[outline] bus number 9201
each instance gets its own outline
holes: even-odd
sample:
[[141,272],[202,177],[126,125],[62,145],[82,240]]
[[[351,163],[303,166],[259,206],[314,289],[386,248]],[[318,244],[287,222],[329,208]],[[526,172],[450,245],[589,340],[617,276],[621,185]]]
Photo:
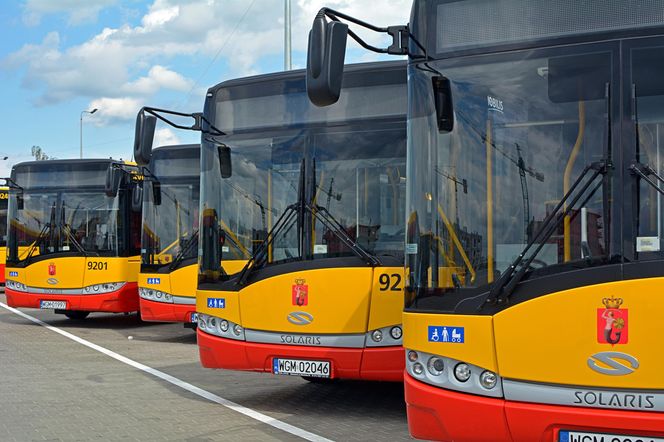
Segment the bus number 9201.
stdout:
[[108,264],[107,262],[97,261],[88,261],[87,264],[87,269],[90,270],[108,270]]

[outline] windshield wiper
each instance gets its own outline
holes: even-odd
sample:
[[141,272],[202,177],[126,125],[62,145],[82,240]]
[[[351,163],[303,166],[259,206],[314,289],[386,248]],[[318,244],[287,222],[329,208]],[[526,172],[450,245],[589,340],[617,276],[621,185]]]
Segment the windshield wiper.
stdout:
[[[325,207],[306,202],[305,191],[305,163],[303,159],[300,169],[298,196],[298,201],[288,206],[279,218],[265,239],[255,251],[241,272],[237,281],[237,285],[244,285],[253,271],[264,266],[267,261],[269,249],[277,236],[288,233],[296,223],[298,227],[298,244],[300,260],[302,259],[309,242],[303,233],[306,222],[304,213],[308,213],[318,220],[355,254],[373,267],[380,265],[379,259],[362,248],[356,241],[351,238],[343,227]],[[315,190],[315,178],[311,181]],[[312,174],[315,177],[315,166]],[[294,218],[298,222],[293,222]]]
[[171,264],[169,265],[169,269],[173,270],[179,266],[193,246],[198,244],[198,230],[193,231],[191,236],[184,245],[178,253]]
[[[612,166],[606,161],[599,161],[587,165],[573,184],[548,216],[544,220],[539,230],[513,262],[493,285],[486,300],[480,309],[485,305],[497,303],[502,304],[507,301],[517,285],[521,281],[536,257],[565,218],[573,212],[575,216],[578,211],[574,209],[579,201],[600,174],[602,177],[578,207],[584,207],[603,183],[605,175]],[[527,259],[526,255],[532,247],[536,247]],[[590,178],[583,183],[585,177],[590,174]],[[572,199],[574,192],[576,194]]]
[[55,222],[55,215],[56,207],[54,203],[51,208],[50,221],[44,225],[39,234],[37,238],[31,246],[25,259],[26,263],[30,261],[35,251],[48,237],[51,240],[46,245],[47,247],[52,245],[53,241],[53,237]]

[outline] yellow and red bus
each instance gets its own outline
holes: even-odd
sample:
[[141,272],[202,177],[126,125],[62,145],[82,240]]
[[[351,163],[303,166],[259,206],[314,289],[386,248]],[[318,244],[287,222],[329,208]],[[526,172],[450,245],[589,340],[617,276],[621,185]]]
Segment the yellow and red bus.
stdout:
[[[245,370],[304,377],[308,379],[345,378],[402,381],[404,364],[401,327],[405,193],[405,127],[406,85],[405,64],[392,62],[349,66],[339,105],[323,109],[312,106],[307,99],[304,70],[265,75],[228,81],[208,90],[204,118],[224,135],[202,137],[200,274],[197,294],[198,342],[203,367]],[[234,257],[229,246],[248,251],[251,257],[240,273],[229,275],[218,264]]]
[[7,213],[9,194],[9,187],[4,186],[0,186],[0,227],[2,230],[2,235],[0,235],[0,285],[5,285],[5,271],[6,255],[7,233]]
[[142,261],[138,284],[139,288],[141,318],[146,321],[155,321],[195,323],[195,298],[198,272],[197,267],[199,208],[200,145],[174,145],[160,147],[153,150],[148,174],[143,186]]
[[37,161],[20,163],[12,168],[10,183],[8,245],[6,275],[6,295],[8,304],[13,307],[51,309],[72,319],[84,319],[92,312],[133,312],[139,309],[137,282],[140,263],[140,201],[132,203],[134,190],[141,181],[136,167],[123,162],[107,159]]
[[[664,275],[662,147],[664,143],[664,19],[662,2],[531,0],[415,0],[409,27],[373,28],[400,36],[388,52],[409,55],[408,162],[405,312],[403,317],[406,358],[405,394],[410,433],[417,438],[456,441],[664,441],[664,355],[661,350]],[[314,23],[311,59],[317,65],[325,49],[328,65],[310,73],[321,80],[310,92],[319,103],[334,102],[335,87],[318,72],[331,72],[336,82],[342,65],[346,27],[340,21],[361,22],[324,9]]]

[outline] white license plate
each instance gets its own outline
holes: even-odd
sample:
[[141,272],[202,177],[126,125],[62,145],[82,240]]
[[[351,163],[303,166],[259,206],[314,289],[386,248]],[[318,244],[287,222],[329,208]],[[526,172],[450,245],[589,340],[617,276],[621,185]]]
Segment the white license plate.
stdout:
[[560,431],[558,441],[561,442],[664,442],[664,438],[644,436],[624,435],[613,434],[593,433],[573,431]]
[[43,309],[66,309],[67,305],[66,301],[59,301],[44,300],[40,301],[40,308]]
[[196,312],[192,312],[190,316],[190,322],[196,324],[198,321],[198,313]]
[[273,373],[281,375],[306,376],[326,378],[330,378],[330,361],[301,360],[297,359],[273,358]]

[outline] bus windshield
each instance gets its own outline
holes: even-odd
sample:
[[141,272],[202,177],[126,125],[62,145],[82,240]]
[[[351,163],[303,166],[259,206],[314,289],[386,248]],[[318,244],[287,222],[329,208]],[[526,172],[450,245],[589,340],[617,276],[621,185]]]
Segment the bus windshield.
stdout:
[[0,235],[0,247],[6,247],[7,243],[7,221],[8,199],[8,190],[0,190],[0,228],[4,229]]
[[[448,291],[479,287],[494,283],[530,244],[533,258],[527,270],[550,274],[565,268],[566,263],[593,265],[607,262],[607,237],[610,226],[608,201],[602,190],[606,182],[600,173],[592,180],[593,168],[609,165],[609,106],[612,54],[595,47],[591,49],[526,51],[426,63],[427,69],[412,68],[409,132],[412,151],[409,176],[414,182],[409,187],[410,211],[407,244],[410,294],[424,297]],[[455,126],[451,133],[439,133],[432,102],[432,77],[441,73],[450,80],[454,104]],[[570,212],[562,219],[548,219],[560,204]],[[577,180],[593,181],[586,190],[574,185]],[[561,201],[568,192],[580,195],[574,206],[572,199]]]
[[155,149],[150,166],[155,181],[145,180],[144,185],[142,254],[143,267],[159,268],[165,265],[174,265],[175,261],[183,262],[197,257],[197,246],[198,224],[200,150],[196,144],[189,146],[176,146]]
[[[103,187],[109,162],[93,163],[87,162],[75,164],[57,162],[49,163],[42,164],[17,165],[12,173],[14,181],[21,189],[11,193],[9,208],[9,233],[8,262],[16,264],[31,258],[59,253],[93,254],[101,256],[117,256],[122,247],[122,240],[119,230],[122,224],[120,215],[119,197],[112,198],[105,196]],[[63,179],[59,180],[52,175],[58,176]]]
[[[219,140],[231,148],[232,177],[220,179],[216,147],[211,143],[203,143],[203,208],[214,210],[227,244],[221,251],[225,259],[249,258],[265,240],[282,216],[298,203],[301,194],[315,211],[323,211],[338,223],[343,232],[335,231],[313,215],[302,225],[294,216],[274,238],[268,250],[268,264],[297,259],[320,259],[353,255],[338,235],[346,235],[364,250],[378,256],[403,257],[405,198],[405,72],[401,66],[400,76],[388,71],[385,84],[367,85],[358,84],[342,92],[341,105],[318,109],[310,104],[306,95],[303,72],[288,81],[266,81],[259,85],[246,85],[217,90],[215,126],[230,134]],[[203,254],[213,249],[203,246]],[[239,245],[231,250],[228,243]]]

